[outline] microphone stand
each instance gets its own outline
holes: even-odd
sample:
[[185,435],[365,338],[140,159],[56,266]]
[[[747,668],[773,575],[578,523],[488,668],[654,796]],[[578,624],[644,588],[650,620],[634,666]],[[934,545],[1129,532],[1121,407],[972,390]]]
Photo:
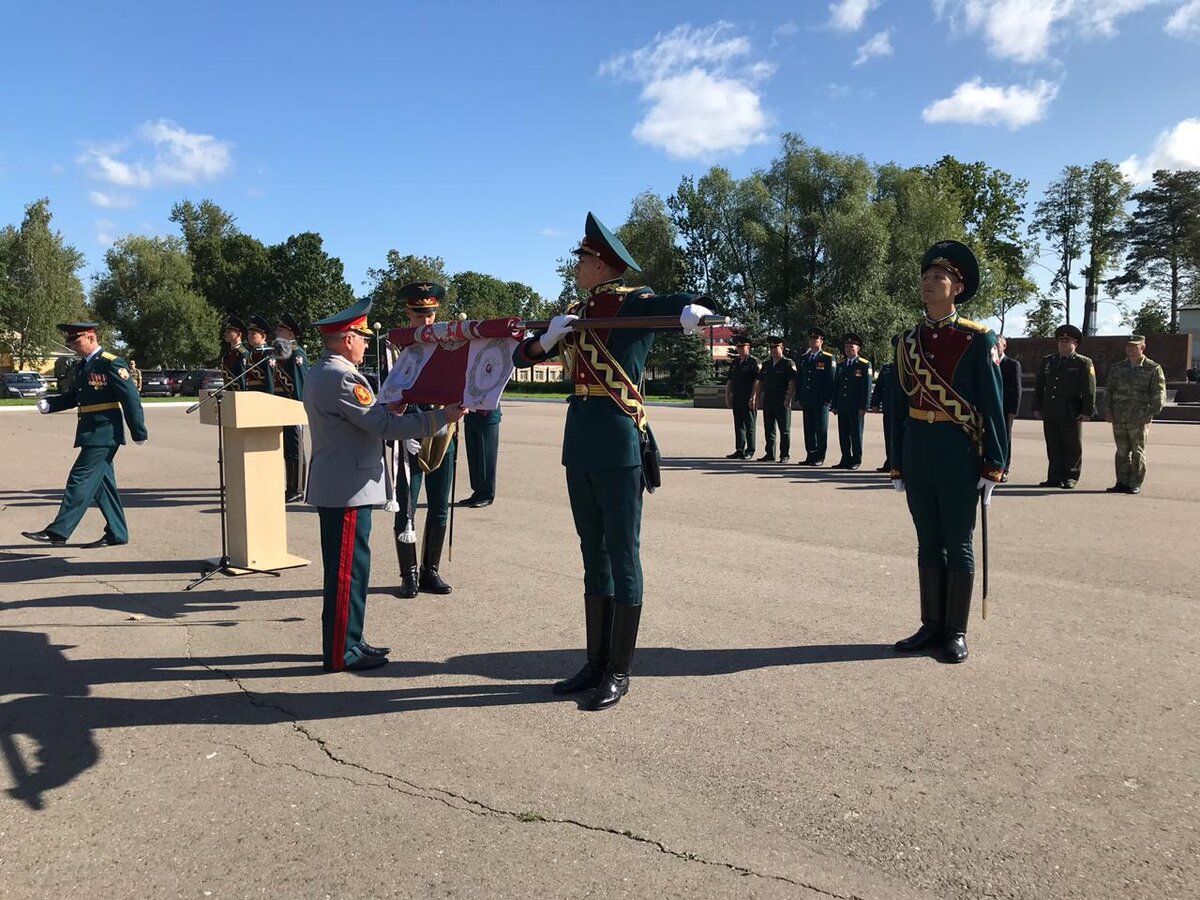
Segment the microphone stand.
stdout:
[[224,393],[239,382],[244,386],[247,373],[275,358],[274,354],[264,357],[237,376],[224,383],[188,408],[185,414],[191,414],[208,402],[215,403],[218,433],[219,513],[221,536],[221,554],[215,565],[205,562],[202,566],[200,576],[185,586],[184,590],[189,591],[218,574],[231,577],[243,574],[263,574],[279,577],[281,572],[233,566],[229,555],[228,544],[225,465],[224,459],[222,401]]

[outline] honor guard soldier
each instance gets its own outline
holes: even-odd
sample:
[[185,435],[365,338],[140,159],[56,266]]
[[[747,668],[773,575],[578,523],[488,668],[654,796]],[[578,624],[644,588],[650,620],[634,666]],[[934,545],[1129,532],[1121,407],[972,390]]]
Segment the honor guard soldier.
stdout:
[[[286,312],[281,314],[276,324],[275,337],[290,349],[290,354],[278,361],[273,372],[273,385],[275,395],[303,403],[305,378],[308,364],[308,354],[299,341],[301,329],[296,320]],[[307,475],[307,468],[302,425],[291,425],[283,428],[283,452],[286,478],[285,495],[286,502],[296,502],[303,499]]]
[[230,383],[230,390],[242,390],[246,388],[244,377],[248,352],[243,342],[247,327],[240,318],[231,314],[226,319],[224,330],[224,337],[227,347],[220,359],[219,365],[224,383]]
[[304,403],[311,431],[313,455],[307,499],[318,511],[323,567],[322,655],[325,671],[373,669],[388,663],[388,648],[375,648],[363,640],[366,598],[370,577],[370,538],[372,508],[386,501],[383,441],[427,438],[463,415],[461,407],[399,416],[402,407],[376,406],[375,395],[367,378],[358,371],[372,333],[366,321],[372,302],[368,299],[315,323],[323,336],[324,352],[308,371]]
[[1111,365],[1106,382],[1106,420],[1112,423],[1116,452],[1116,483],[1106,490],[1115,493],[1139,494],[1145,477],[1145,447],[1152,419],[1162,411],[1166,401],[1166,380],[1161,366],[1145,355],[1145,337],[1131,334],[1125,345],[1126,360]]
[[785,463],[790,461],[790,439],[791,407],[796,387],[797,370],[794,361],[784,355],[784,340],[779,337],[772,337],[768,340],[770,356],[760,369],[752,404],[763,411],[765,453],[757,461],[775,461],[776,429],[779,433],[779,462]]
[[974,296],[979,284],[978,262],[968,247],[954,240],[934,244],[921,261],[921,287],[926,316],[912,329],[902,334],[896,349],[898,411],[893,424],[893,487],[905,492],[917,535],[921,625],[915,634],[894,644],[897,651],[910,652],[940,644],[945,661],[958,664],[968,658],[966,635],[974,583],[973,533],[978,503],[990,504],[991,493],[1005,471],[1005,430],[998,351],[994,334],[985,326],[961,317],[956,308]]
[[493,410],[472,410],[463,418],[463,424],[472,494],[459,505],[471,508],[482,508],[491,505],[495,500],[499,437],[499,428],[502,415],[499,405]]
[[826,457],[830,408],[834,395],[836,361],[832,353],[824,349],[825,332],[819,328],[811,328],[808,334],[809,349],[798,363],[799,395],[802,409],[806,457],[801,466],[823,466]]
[[870,361],[859,355],[863,341],[857,333],[849,333],[843,339],[845,358],[836,368],[833,412],[837,415],[841,458],[833,468],[853,470],[860,468],[862,460],[862,445],[866,411],[870,403],[873,372]]
[[[895,414],[895,389],[896,367],[894,361],[883,363],[873,386],[870,403],[870,411],[882,413],[884,439],[885,443],[885,462],[875,471],[880,472],[890,472],[892,455],[892,425]],[[891,341],[893,355],[899,339],[899,335],[894,335]]]
[[[402,582],[397,596],[406,599],[416,598],[418,591],[446,596],[453,590],[440,576],[439,567],[446,535],[456,462],[457,426],[453,424],[418,443],[411,441],[400,448],[406,456],[399,468],[402,477],[406,476],[408,494],[403,493],[404,485],[397,485],[397,498],[408,497],[408,506],[396,513],[394,527],[398,560]],[[400,289],[398,296],[404,302],[410,325],[417,328],[433,324],[445,292],[445,287],[431,282],[409,283]],[[426,517],[421,550],[421,565],[418,571],[414,531],[409,529],[414,520],[422,485],[426,496]],[[422,411],[436,410],[436,405],[420,405]]]
[[125,425],[136,444],[144,444],[148,438],[141,401],[130,371],[123,360],[99,347],[95,322],[75,322],[56,326],[65,334],[65,342],[82,360],[74,369],[71,386],[67,392],[39,400],[38,407],[43,414],[76,408],[78,416],[74,445],[80,452],[70,471],[57,517],[39,532],[22,532],[23,536],[40,543],[63,544],[72,534],[89,506],[95,501],[105,520],[105,528],[101,538],[82,546],[91,548],[128,543],[129,536],[123,507],[116,483],[113,461],[120,446],[125,443]]
[[642,608],[643,577],[640,556],[640,530],[643,493],[647,480],[654,487],[657,456],[638,385],[656,332],[646,329],[571,329],[577,318],[677,315],[685,333],[694,333],[707,309],[692,302],[698,297],[688,294],[656,295],[649,287],[625,288],[619,282],[626,271],[641,272],[625,246],[590,212],[575,267],[576,281],[588,298],[570,307],[569,313],[553,318],[546,331],[519,344],[513,356],[516,366],[529,367],[557,353],[560,340],[564,367],[575,387],[567,408],[562,456],[570,503],[583,557],[587,662],[577,674],[554,685],[556,695],[592,691],[584,706],[595,711],[613,706],[627,693]]
[[760,367],[758,360],[751,353],[751,339],[745,335],[738,335],[733,339],[738,355],[730,363],[725,390],[725,405],[732,410],[735,436],[735,451],[728,455],[726,459],[751,459],[755,451],[757,413],[752,403]]
[[1092,360],[1077,353],[1076,349],[1082,338],[1082,332],[1073,325],[1062,325],[1054,332],[1058,342],[1058,352],[1044,357],[1037,372],[1033,405],[1034,416],[1042,420],[1048,460],[1047,479],[1038,486],[1074,489],[1080,476],[1082,464],[1082,422],[1094,415],[1096,396],[1096,379]]
[[271,327],[267,319],[259,315],[252,315],[250,319],[247,334],[248,354],[247,354],[245,380],[247,390],[269,393],[274,393],[274,372],[276,361],[273,347],[268,344],[268,337],[271,331]]

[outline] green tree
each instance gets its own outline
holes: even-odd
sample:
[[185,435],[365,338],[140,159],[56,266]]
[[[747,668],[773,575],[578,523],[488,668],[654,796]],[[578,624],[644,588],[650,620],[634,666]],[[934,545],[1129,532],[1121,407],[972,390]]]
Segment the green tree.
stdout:
[[1061,301],[1047,295],[1040,295],[1026,316],[1026,326],[1025,335],[1031,337],[1048,337],[1052,336],[1060,321],[1061,311]]
[[353,290],[346,281],[341,260],[326,253],[321,235],[314,232],[303,232],[267,249],[270,275],[270,285],[266,295],[269,299],[262,312],[275,317],[284,312],[291,313],[303,327],[345,308],[354,302]]
[[516,317],[528,320],[543,318],[547,314],[549,305],[529,286],[518,282],[506,282],[489,275],[470,271],[455,274],[449,281],[454,290],[454,302],[447,305],[446,317],[451,318],[464,313],[468,319],[486,319]]
[[1133,334],[1148,335],[1159,335],[1172,333],[1168,307],[1160,298],[1147,298],[1137,309],[1122,308],[1122,324],[1128,327]]
[[1087,170],[1085,203],[1088,261],[1084,268],[1085,290],[1083,329],[1085,335],[1095,334],[1100,285],[1109,272],[1120,260],[1128,243],[1127,223],[1129,218],[1126,208],[1132,189],[1130,183],[1115,165],[1105,159],[1092,164]]
[[198,205],[184,199],[172,208],[171,221],[179,225],[192,265],[195,289],[221,314],[232,313],[243,317],[271,312],[271,292],[275,286],[270,257],[262,242],[237,230],[235,218],[210,200],[204,200]]
[[446,273],[444,261],[439,257],[404,255],[393,249],[388,251],[386,267],[367,269],[371,285],[368,295],[373,299],[372,319],[382,323],[384,330],[409,324],[404,304],[398,295],[400,289],[412,282],[432,282],[446,287],[445,305],[449,310],[456,307],[456,290]]
[[99,316],[112,324],[121,334],[130,357],[139,361],[142,367],[162,366],[171,368],[212,365],[219,354],[219,314],[194,288],[194,274],[183,240],[177,237],[160,238],[131,235],[116,242],[105,254],[106,272],[96,276],[91,293],[93,307]]
[[1200,273],[1200,172],[1159,170],[1153,173],[1151,187],[1134,195],[1135,208],[1128,228],[1129,252],[1124,273],[1108,283],[1115,293],[1129,288],[1140,290],[1148,287],[1156,290],[1169,311],[1169,327],[1172,332],[1178,329],[1178,312],[1181,298],[1186,296]]
[[1042,199],[1035,207],[1031,230],[1047,239],[1058,260],[1058,267],[1051,285],[1052,290],[1062,289],[1064,293],[1063,308],[1066,324],[1071,322],[1071,289],[1078,286],[1071,282],[1072,269],[1082,256],[1087,202],[1087,176],[1084,167],[1071,165],[1064,167],[1059,177],[1048,186]]
[[665,201],[654,193],[647,191],[634,198],[628,219],[615,233],[641,267],[641,273],[629,273],[625,279],[637,285],[648,285],[660,293],[670,293],[680,290],[685,277],[684,257],[678,245],[678,231],[668,211]]
[[0,245],[4,261],[4,286],[0,291],[0,334],[9,345],[18,368],[23,368],[33,361],[43,359],[58,346],[57,323],[85,316],[84,291],[76,272],[84,263],[83,254],[65,242],[62,234],[51,230],[50,200],[43,198],[27,205],[21,227],[5,229]]

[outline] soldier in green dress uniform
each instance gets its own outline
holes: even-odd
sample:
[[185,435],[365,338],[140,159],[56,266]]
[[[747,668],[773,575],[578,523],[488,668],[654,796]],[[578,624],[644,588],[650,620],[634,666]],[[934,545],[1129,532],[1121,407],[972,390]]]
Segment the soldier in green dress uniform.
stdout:
[[246,324],[238,317],[232,314],[227,316],[223,332],[227,347],[220,358],[219,365],[224,382],[231,382],[229,390],[244,390],[246,386],[244,376],[248,352],[243,342],[246,331]]
[[1094,415],[1096,398],[1096,379],[1092,360],[1075,352],[1083,333],[1073,325],[1062,325],[1054,332],[1058,342],[1058,352],[1044,357],[1037,371],[1033,404],[1034,417],[1042,420],[1048,459],[1048,478],[1038,486],[1074,489],[1081,473],[1082,459],[1082,422]]
[[873,371],[870,361],[860,356],[862,337],[855,333],[848,333],[843,340],[845,359],[836,366],[836,378],[832,411],[837,415],[841,458],[833,468],[853,470],[860,468],[862,460],[862,444],[866,411],[870,404]]
[[359,370],[372,332],[366,321],[372,302],[368,299],[315,323],[323,336],[324,352],[308,371],[304,403],[311,431],[313,455],[307,500],[318,512],[323,568],[322,654],[325,671],[362,671],[387,664],[389,649],[373,647],[363,639],[366,599],[370,576],[370,537],[372,508],[386,501],[383,441],[427,438],[463,414],[461,407],[405,415],[404,405],[378,405],[370,383]]
[[77,322],[57,325],[65,335],[65,341],[82,360],[74,369],[71,388],[65,393],[38,400],[38,408],[44,414],[76,408],[78,416],[74,446],[80,451],[70,472],[57,517],[39,532],[22,532],[23,536],[42,543],[63,544],[72,534],[89,506],[95,501],[107,523],[101,538],[82,546],[95,547],[124,544],[129,540],[126,518],[116,482],[113,461],[120,446],[125,443],[125,425],[136,444],[144,444],[148,437],[140,398],[128,367],[122,359],[100,348],[94,322]]
[[1006,429],[997,343],[991,329],[960,316],[956,307],[973,297],[979,285],[978,263],[969,248],[955,240],[935,243],[922,260],[921,290],[926,311],[922,321],[901,336],[896,349],[896,413],[893,424],[893,487],[907,493],[908,506],[917,532],[921,625],[915,634],[896,643],[895,650],[908,653],[939,644],[946,662],[959,663],[968,658],[966,635],[974,583],[973,533],[979,501],[990,505],[991,493],[1004,474]]
[[[276,341],[282,341],[290,350],[290,355],[278,361],[273,374],[274,394],[285,398],[303,402],[305,377],[308,363],[308,353],[298,340],[302,330],[294,317],[285,312],[278,318],[275,331]],[[287,502],[296,502],[303,499],[307,475],[303,430],[303,426],[294,425],[283,428],[283,451],[286,477],[285,498]]]
[[[885,462],[875,471],[880,472],[890,472],[891,468],[892,425],[895,414],[895,389],[896,367],[894,361],[884,363],[880,369],[872,390],[870,408],[871,412],[882,412],[883,432],[885,443]],[[891,341],[893,355],[899,339],[899,335],[894,335]]]
[[1166,403],[1166,382],[1162,367],[1145,355],[1145,338],[1141,335],[1131,335],[1126,344],[1126,360],[1111,365],[1106,382],[1106,420],[1112,423],[1116,452],[1116,483],[1106,490],[1115,493],[1139,494],[1146,472],[1145,447],[1152,419],[1160,413]]
[[274,351],[268,341],[271,327],[267,319],[260,315],[251,315],[247,335],[248,352],[246,359],[246,370],[244,378],[247,390],[269,393],[274,393],[274,370],[276,366]]
[[494,503],[496,488],[496,470],[498,458],[499,428],[502,414],[498,405],[495,410],[472,410],[463,418],[463,424],[472,494],[459,505],[471,508],[483,508]]
[[756,461],[775,461],[776,428],[779,434],[779,462],[784,463],[790,461],[790,438],[791,408],[796,388],[797,370],[794,361],[784,355],[784,340],[780,337],[771,337],[768,341],[770,355],[760,368],[752,405],[763,410],[765,454]]
[[693,302],[701,297],[688,294],[657,295],[648,287],[624,288],[619,281],[628,270],[641,271],[626,248],[592,213],[588,214],[575,268],[576,280],[588,297],[551,321],[547,330],[520,343],[514,353],[515,365],[527,368],[561,352],[575,391],[568,401],[562,455],[570,503],[583,557],[587,662],[577,674],[553,686],[557,695],[592,691],[585,708],[597,710],[614,706],[627,691],[642,607],[643,582],[640,555],[640,527],[644,486],[643,451],[652,441],[638,384],[656,332],[647,329],[573,330],[570,324],[578,318],[677,315],[685,333],[694,333],[708,309]]
[[760,366],[759,362],[751,353],[751,339],[745,335],[738,335],[733,339],[738,354],[730,363],[725,390],[725,403],[733,412],[735,440],[735,451],[725,458],[732,459],[751,459],[755,451],[755,436],[757,414],[752,402]]
[[823,347],[826,334],[822,329],[814,327],[808,333],[808,350],[798,362],[798,393],[802,409],[806,457],[800,464],[807,466],[820,466],[824,464],[827,448],[830,409],[834,395],[836,361],[834,355]]
[[[447,595],[453,589],[440,575],[439,568],[447,531],[456,459],[458,426],[452,423],[444,430],[419,442],[410,441],[400,447],[406,458],[399,467],[400,480],[407,479],[407,485],[397,483],[397,498],[408,498],[408,508],[403,507],[395,514],[394,533],[402,583],[397,596],[406,599],[415,598],[419,592]],[[397,294],[405,304],[410,326],[421,327],[433,324],[445,292],[444,286],[430,282],[415,282],[403,286]],[[425,488],[426,516],[421,545],[421,564],[418,570],[415,533],[407,528],[413,522],[423,483]],[[436,410],[434,405],[421,404],[420,411]]]

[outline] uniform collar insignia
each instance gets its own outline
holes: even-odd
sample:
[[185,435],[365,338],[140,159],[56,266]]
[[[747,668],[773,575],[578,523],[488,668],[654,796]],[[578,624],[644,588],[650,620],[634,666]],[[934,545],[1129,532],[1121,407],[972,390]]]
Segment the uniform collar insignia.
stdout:
[[620,278],[616,278],[593,287],[589,292],[589,296],[594,296],[605,293],[613,293],[619,285]]

